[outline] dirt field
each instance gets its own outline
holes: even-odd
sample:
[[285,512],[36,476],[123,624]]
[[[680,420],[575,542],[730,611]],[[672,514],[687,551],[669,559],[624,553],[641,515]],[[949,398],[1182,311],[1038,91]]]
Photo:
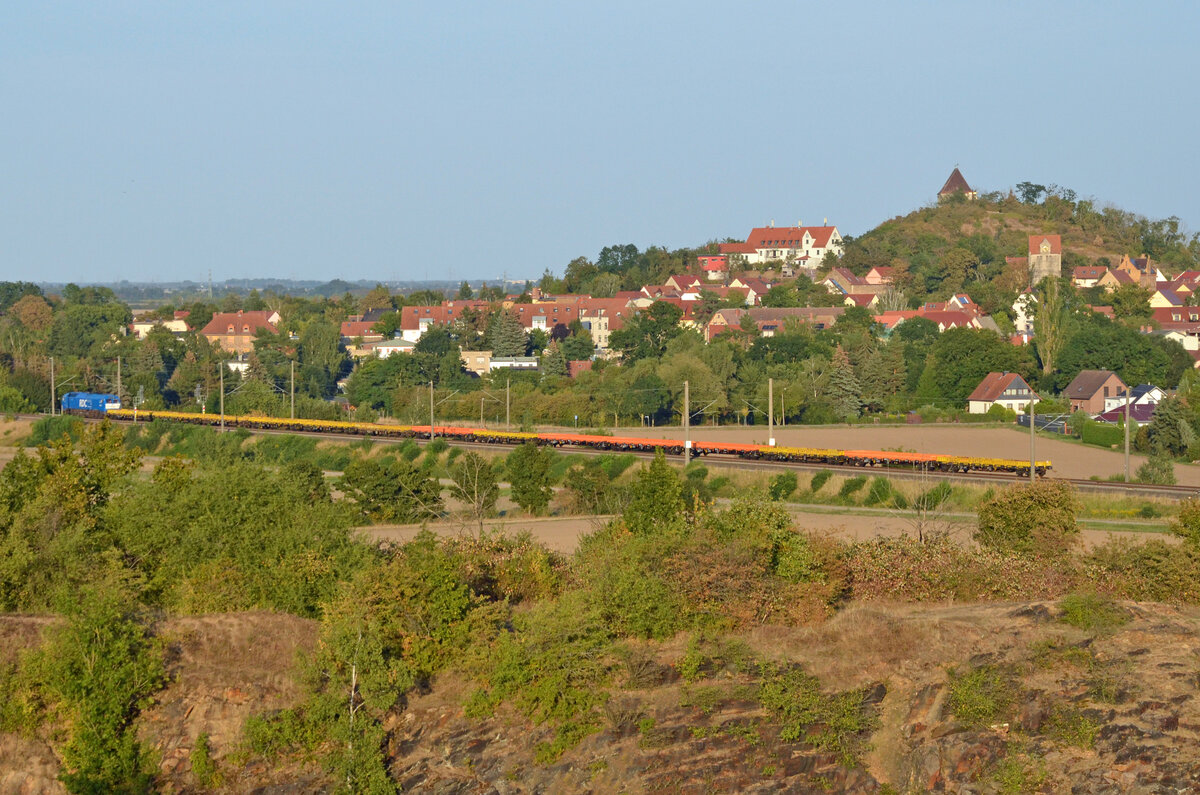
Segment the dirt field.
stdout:
[[[907,451],[1007,458],[1027,461],[1029,454],[1029,433],[1014,428],[943,425],[824,427],[788,426],[775,429],[776,445],[869,450],[903,449]],[[1124,453],[1060,440],[1040,434],[1037,439],[1037,459],[1052,461],[1054,475],[1069,478],[1107,477],[1124,472]],[[744,427],[692,427],[692,440],[766,444],[768,429],[764,426]],[[682,438],[682,429],[678,427],[628,429],[619,433],[654,438]],[[1200,486],[1200,467],[1192,465],[1175,465],[1178,484]],[[1130,457],[1134,471],[1145,461],[1144,457],[1135,454]]]
[[[916,535],[913,526],[901,515],[869,515],[800,511],[792,511],[798,526],[812,532],[847,540],[860,540],[876,537],[897,537],[905,534]],[[493,519],[485,522],[486,528],[512,534],[528,530],[536,540],[552,549],[565,554],[573,553],[581,536],[599,529],[611,517],[589,516],[533,519]],[[422,525],[378,525],[358,528],[364,536],[377,541],[400,543],[410,540],[422,529]],[[1084,547],[1089,548],[1106,542],[1112,537],[1125,537],[1135,540],[1155,539],[1173,540],[1164,534],[1120,531],[1114,532],[1086,529],[1080,534]],[[429,530],[443,537],[474,534],[478,528],[473,523],[455,522],[429,523]],[[946,529],[953,537],[966,541],[973,530],[973,524],[965,520],[948,522]]]

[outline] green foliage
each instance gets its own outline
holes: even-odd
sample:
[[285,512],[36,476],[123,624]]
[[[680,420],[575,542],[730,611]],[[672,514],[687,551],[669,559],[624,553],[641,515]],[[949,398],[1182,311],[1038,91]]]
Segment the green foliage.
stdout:
[[784,666],[762,664],[758,700],[781,721],[780,739],[785,742],[807,741],[820,750],[835,754],[842,764],[853,765],[864,748],[867,737],[878,724],[878,716],[864,703],[865,691],[857,690],[828,694],[822,693],[818,680],[798,666]]
[[152,639],[140,617],[130,609],[135,602],[125,586],[111,581],[84,588],[62,606],[67,622],[48,631],[46,644],[31,662],[45,700],[70,726],[68,739],[60,750],[64,771],[60,777],[68,791],[82,793],[118,791],[125,792],[149,792],[154,772],[148,755],[139,742],[132,722],[138,713],[150,704],[154,693],[165,683],[162,645]]
[[1087,419],[1078,426],[1081,440],[1085,443],[1105,447],[1109,447],[1122,444],[1124,439],[1124,428],[1119,426]]
[[207,732],[202,732],[197,738],[192,751],[189,756],[190,767],[198,785],[205,789],[213,789],[219,787],[223,782],[217,765],[211,754],[210,738]]
[[450,488],[451,496],[463,503],[468,514],[477,520],[481,529],[485,518],[493,512],[499,495],[499,487],[495,468],[492,463],[474,452],[468,452],[458,458],[451,470],[451,478],[453,482]]
[[1108,632],[1130,621],[1130,615],[1114,603],[1112,599],[1094,593],[1086,592],[1069,594],[1060,601],[1059,605],[1063,612],[1060,620],[1067,624],[1089,632]]
[[664,562],[676,547],[676,538],[656,534],[632,535],[608,531],[595,534],[580,551],[577,572],[584,585],[583,592],[591,603],[596,616],[614,636],[665,639],[677,632],[683,620],[683,602],[663,576]]
[[30,447],[45,445],[66,435],[74,442],[78,439],[84,427],[84,422],[77,417],[66,415],[57,415],[53,417],[43,417],[33,423],[27,443]]
[[784,472],[773,476],[770,480],[768,488],[768,493],[771,499],[777,501],[782,501],[786,500],[795,493],[798,487],[798,475],[794,472]]
[[1069,484],[1047,481],[1041,481],[1031,485],[1017,486],[1004,490],[978,507],[978,528],[974,537],[980,544],[991,549],[1010,551],[1030,555],[1056,556],[1065,554],[1078,537],[1079,529],[1075,519],[1079,505]]
[[1040,792],[1049,778],[1044,760],[1033,756],[1023,751],[1014,743],[1010,743],[1006,755],[997,762],[990,776],[998,786],[1000,795],[1027,795],[1034,792]]
[[984,665],[960,673],[951,669],[949,673],[949,691],[947,703],[950,711],[960,722],[973,729],[985,729],[992,725],[1009,720],[1013,715],[1018,699],[1016,684],[1010,671],[1001,667]]
[[864,475],[857,475],[844,481],[838,493],[838,497],[843,500],[848,500],[866,485],[868,478]]
[[1136,482],[1156,485],[1174,485],[1176,481],[1173,462],[1169,458],[1159,455],[1152,455],[1136,470],[1134,478]]
[[1078,709],[1065,705],[1059,705],[1051,710],[1042,728],[1044,734],[1060,743],[1086,750],[1094,749],[1096,739],[1103,724]]
[[537,515],[545,511],[553,495],[549,477],[552,460],[552,453],[533,442],[526,442],[509,454],[506,465],[513,500],[524,510],[532,514]]
[[[356,504],[363,517],[380,522],[414,522],[437,516],[442,511],[441,487],[436,478],[406,461],[392,461],[386,465],[372,459],[356,459],[347,466],[339,480],[339,486],[349,499]],[[427,460],[432,460],[427,453]]]
[[887,505],[891,503],[893,495],[892,483],[887,478],[877,477],[872,479],[869,491],[863,502],[864,505]]
[[663,451],[658,449],[651,463],[645,466],[638,472],[630,489],[630,500],[622,516],[626,526],[632,533],[644,535],[680,531],[683,526],[683,512],[685,507],[682,497],[682,483],[676,470],[667,463]]
[[1186,544],[1193,548],[1200,549],[1200,499],[1190,498],[1180,502],[1177,515],[1170,525],[1170,529],[1173,534],[1183,539]]
[[833,474],[830,470],[819,470],[813,477],[810,483],[810,491],[815,494],[821,489],[823,485],[829,481]]

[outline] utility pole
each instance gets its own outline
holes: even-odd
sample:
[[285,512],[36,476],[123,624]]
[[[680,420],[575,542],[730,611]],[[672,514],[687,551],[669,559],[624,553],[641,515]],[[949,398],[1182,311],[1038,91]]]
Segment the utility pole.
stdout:
[[511,380],[509,377],[506,381],[506,396],[505,400],[506,404],[506,417],[505,430],[510,431],[510,392]]
[[481,396],[480,401],[480,428],[484,427],[484,398],[485,397]]
[[55,380],[54,357],[49,357],[50,367],[50,388],[51,386],[50,414],[53,416],[56,410],[56,393]]
[[117,386],[117,391],[118,403],[121,399],[122,393],[122,360],[121,356],[117,356],[117,378],[116,382]]
[[690,451],[691,447],[690,436],[690,407],[689,402],[690,398],[689,389],[689,382],[685,380],[684,385],[684,399],[683,420],[684,442],[684,450],[683,454],[685,467],[688,465],[690,458]]
[[1030,421],[1030,471],[1029,475],[1031,484],[1035,482],[1036,478],[1035,453],[1035,439],[1036,417],[1034,399],[1033,401],[1032,392],[1029,405]]
[[225,428],[224,403],[225,392],[224,387],[224,378],[225,362],[220,362],[220,393],[219,397],[220,419],[220,428],[223,433]]
[[295,363],[293,359],[290,363],[290,419],[295,420],[295,400],[294,365]]
[[768,419],[769,425],[768,442],[768,446],[775,446],[775,442],[773,428],[774,428],[773,417],[773,378],[768,378]]
[[432,379],[429,384],[430,388],[430,438],[431,440],[435,437],[434,420],[434,384]]
[[1130,390],[1126,386],[1125,417],[1124,442],[1124,478],[1126,483],[1131,483],[1130,462]]

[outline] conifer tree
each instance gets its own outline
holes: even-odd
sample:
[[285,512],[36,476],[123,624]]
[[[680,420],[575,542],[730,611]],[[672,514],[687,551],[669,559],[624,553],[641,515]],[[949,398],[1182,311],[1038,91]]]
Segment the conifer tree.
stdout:
[[540,367],[542,376],[564,376],[568,375],[567,361],[560,345],[556,342],[552,342],[546,349],[541,358]]
[[494,356],[522,356],[526,354],[528,342],[527,335],[521,321],[510,312],[501,310],[495,313],[489,322],[485,336]]
[[834,412],[839,418],[848,420],[859,416],[862,405],[861,394],[861,387],[845,352],[840,345],[835,350],[827,390],[827,395]]

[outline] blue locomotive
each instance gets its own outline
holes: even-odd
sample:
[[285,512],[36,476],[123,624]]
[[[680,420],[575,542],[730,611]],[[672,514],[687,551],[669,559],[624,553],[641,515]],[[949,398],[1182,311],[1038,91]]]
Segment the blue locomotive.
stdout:
[[114,394],[110,394],[79,392],[70,392],[63,395],[61,405],[63,414],[70,414],[89,417],[103,417],[110,410],[122,408],[119,397]]

